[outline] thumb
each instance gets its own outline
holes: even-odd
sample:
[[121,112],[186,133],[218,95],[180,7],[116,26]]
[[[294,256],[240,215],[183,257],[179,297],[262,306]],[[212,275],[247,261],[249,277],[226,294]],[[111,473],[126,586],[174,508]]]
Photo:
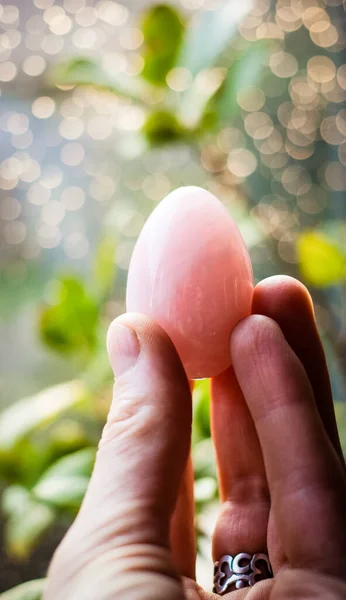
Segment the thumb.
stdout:
[[[87,566],[88,586],[75,595],[84,600],[91,598],[162,598],[181,599],[182,593],[169,555],[169,527],[190,448],[192,410],[189,383],[177,353],[167,334],[152,319],[136,314],[126,314],[114,321],[109,328],[107,342],[109,357],[115,376],[113,400],[100,443],[91,480],[79,514],[53,559],[45,600],[75,597],[63,592],[62,586],[52,594],[53,579],[58,580],[64,570],[69,572],[66,585],[74,578],[74,587]],[[163,588],[152,577],[153,572],[160,577]]]

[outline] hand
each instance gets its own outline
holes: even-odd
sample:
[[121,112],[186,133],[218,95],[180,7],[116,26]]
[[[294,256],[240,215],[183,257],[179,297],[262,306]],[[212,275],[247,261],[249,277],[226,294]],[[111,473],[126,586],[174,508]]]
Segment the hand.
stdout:
[[[222,506],[213,539],[213,557],[215,561],[225,554],[268,552],[276,577],[226,595],[231,600],[278,600],[309,599],[340,600],[346,596],[346,474],[338,437],[326,364],[316,329],[310,297],[302,285],[288,277],[274,277],[256,286],[253,308],[254,315],[240,323],[233,332],[231,342],[232,368],[212,381],[212,432],[216,450]],[[108,336],[109,357],[116,377],[113,402],[100,444],[92,478],[79,514],[55,554],[49,572],[45,600],[216,600],[217,596],[203,591],[195,582],[195,540],[193,520],[193,472],[189,457],[191,437],[191,391],[182,366],[170,339],[156,323],[141,315],[124,315],[111,324]]]

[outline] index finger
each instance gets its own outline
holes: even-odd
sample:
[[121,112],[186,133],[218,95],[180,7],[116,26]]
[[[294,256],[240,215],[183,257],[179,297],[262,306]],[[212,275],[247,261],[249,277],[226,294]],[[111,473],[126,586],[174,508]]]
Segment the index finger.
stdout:
[[322,572],[340,576],[343,571],[346,552],[346,541],[345,537],[346,519],[344,508],[346,501],[346,484],[342,465],[328,436],[316,406],[311,386],[303,366],[287,342],[277,323],[265,316],[253,315],[240,323],[234,331],[231,340],[231,352],[234,369],[253,418],[262,449],[275,519],[285,553],[292,567],[318,569]]

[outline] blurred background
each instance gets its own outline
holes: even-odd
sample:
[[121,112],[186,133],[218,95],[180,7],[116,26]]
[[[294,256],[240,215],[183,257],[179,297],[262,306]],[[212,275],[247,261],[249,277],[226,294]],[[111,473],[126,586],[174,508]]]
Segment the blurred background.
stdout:
[[[0,593],[33,579],[0,597],[5,599],[39,600],[45,571],[54,548],[75,515],[85,491],[110,398],[112,380],[104,347],[105,332],[111,319],[123,312],[128,263],[137,237],[149,213],[168,192],[181,185],[199,185],[217,194],[236,220],[250,252],[256,280],[281,272],[301,278],[313,296],[318,324],[327,355],[343,446],[346,453],[346,220],[346,127],[345,0],[176,0],[164,5],[144,0],[58,0],[11,0],[11,4],[0,3],[0,339],[0,478],[1,494]],[[210,437],[207,381],[196,383],[193,442],[200,580],[210,587],[209,539],[217,504],[215,469]]]

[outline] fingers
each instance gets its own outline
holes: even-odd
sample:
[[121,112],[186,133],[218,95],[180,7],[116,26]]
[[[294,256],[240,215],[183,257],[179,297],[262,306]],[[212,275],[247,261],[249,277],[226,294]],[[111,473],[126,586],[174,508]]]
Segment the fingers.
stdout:
[[245,320],[236,327],[231,337],[231,354],[236,375],[254,420],[264,459],[276,524],[286,554],[292,567],[311,568],[333,575],[340,575],[346,558],[345,517],[346,488],[343,468],[327,435],[315,403],[312,389],[303,366],[286,341],[278,325],[267,317],[254,315]]
[[[194,489],[194,472],[191,454],[190,454],[181,482],[177,501],[171,521],[170,536],[170,545],[174,564],[180,575],[195,580],[196,558],[195,508]],[[194,388],[194,382],[189,380],[190,391],[192,395]]]
[[305,570],[296,570],[286,569],[279,574],[270,597],[271,600],[344,600],[346,597],[346,584],[339,579]]
[[[107,343],[110,361],[115,374],[114,395],[107,422],[103,432],[90,484],[77,519],[53,562],[53,573],[62,572],[62,562],[72,578],[89,563],[88,572],[100,561],[95,573],[102,583],[102,571],[113,587],[106,597],[139,598],[161,598],[159,589],[152,591],[150,585],[154,580],[148,576],[153,572],[162,579],[167,576],[173,587],[167,597],[176,599],[182,595],[181,588],[176,588],[177,576],[168,551],[170,523],[190,451],[192,410],[189,383],[173,344],[163,330],[152,320],[138,314],[127,314],[113,321],[108,333]],[[84,599],[98,596],[97,590],[91,589]],[[139,593],[140,580],[147,589]],[[108,556],[111,562],[107,567],[103,564]],[[51,600],[61,596],[46,596]],[[133,587],[136,580],[137,592]]]
[[213,555],[215,560],[226,554],[236,555],[241,552],[254,553],[267,550],[267,529],[269,509],[269,495],[261,449],[252,418],[232,368],[212,380],[211,423],[217,461],[220,494],[223,505],[216,526],[213,538]]
[[[166,544],[169,536],[169,523],[177,498],[180,484],[189,454],[191,425],[191,396],[188,381],[175,349],[169,338],[157,324],[145,317],[137,315],[125,315],[113,323],[108,331],[107,343],[110,360],[115,374],[114,396],[107,423],[103,433],[86,503],[92,504],[101,497],[109,499],[114,512],[132,516],[137,525],[135,529],[124,532],[128,543],[133,536],[138,541]],[[118,530],[117,543],[122,543]]]
[[[190,454],[180,486],[178,498],[171,521],[170,544],[172,553],[173,561],[179,574],[194,580],[196,577],[196,554],[197,548],[196,543],[195,520],[194,474],[191,454]],[[194,381],[189,381],[191,394],[193,393],[194,385]]]
[[194,513],[195,508],[194,499],[194,476],[192,460],[190,455],[181,483],[178,498],[171,522],[170,545],[174,564],[179,574],[195,580],[196,548]]
[[304,367],[313,390],[316,404],[328,435],[343,463],[344,461],[337,428],[328,371],[323,349],[316,325],[312,301],[308,291],[302,283],[288,276],[276,276],[265,279],[255,287],[252,310],[253,314],[261,314],[269,317],[278,323],[287,341],[301,362]]

